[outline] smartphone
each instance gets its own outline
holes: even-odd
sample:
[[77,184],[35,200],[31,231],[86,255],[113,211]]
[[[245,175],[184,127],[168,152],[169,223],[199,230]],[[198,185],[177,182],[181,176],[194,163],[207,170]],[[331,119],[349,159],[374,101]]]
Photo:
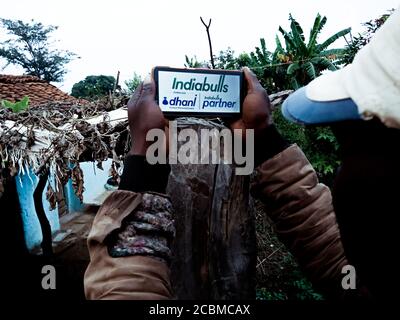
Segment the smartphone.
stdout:
[[244,78],[243,71],[195,69],[187,69],[163,67],[156,67],[154,70],[154,77],[156,84],[156,99],[161,109],[166,116],[176,117],[183,116],[208,117],[240,117],[242,110],[242,105],[244,97]]

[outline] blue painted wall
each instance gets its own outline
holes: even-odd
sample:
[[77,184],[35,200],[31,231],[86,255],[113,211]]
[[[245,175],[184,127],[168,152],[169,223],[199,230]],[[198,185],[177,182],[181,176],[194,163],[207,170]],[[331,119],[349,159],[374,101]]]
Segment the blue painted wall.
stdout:
[[[29,173],[19,174],[16,178],[17,190],[20,203],[26,244],[29,250],[40,244],[42,240],[42,236],[40,224],[36,215],[36,211],[34,206],[33,193],[38,183],[39,179],[30,168]],[[72,187],[72,181],[70,179],[64,189],[69,213],[82,211],[84,204],[93,204],[97,202],[99,197],[105,192],[104,185],[107,181],[112,160],[103,161],[103,170],[98,169],[92,162],[82,162],[80,165],[83,172],[85,190],[83,194],[83,204],[75,194]],[[58,212],[58,208],[51,211],[50,206],[46,198],[47,183],[42,197],[45,213],[50,223],[53,234],[60,229],[60,225]],[[54,190],[54,178],[51,176],[50,181]]]
[[[36,214],[33,197],[34,191],[38,183],[39,179],[30,168],[29,172],[25,172],[25,174],[18,174],[16,178],[16,184],[19,197],[26,245],[29,250],[41,243],[42,239],[42,234],[40,224]],[[44,209],[50,224],[52,232],[54,233],[60,229],[59,217],[57,208],[51,211],[49,202],[46,199],[47,183],[42,196]],[[54,179],[50,177],[50,181],[54,190]]]
[[68,182],[65,186],[64,189],[64,193],[66,198],[66,202],[68,209],[68,213],[72,213],[81,211],[83,208],[83,203],[80,202],[80,200],[75,194],[73,190],[72,184],[72,180],[70,178]]

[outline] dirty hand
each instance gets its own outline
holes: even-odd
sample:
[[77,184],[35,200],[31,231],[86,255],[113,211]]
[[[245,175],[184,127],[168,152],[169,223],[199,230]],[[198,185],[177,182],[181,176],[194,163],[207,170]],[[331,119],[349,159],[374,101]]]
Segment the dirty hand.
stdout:
[[160,129],[164,130],[167,122],[160,108],[155,99],[156,86],[152,77],[151,76],[138,86],[127,104],[128,110],[128,117],[131,137],[133,141],[129,155],[145,155],[147,148],[152,142],[150,141],[146,141],[146,136],[149,130],[154,129]]
[[243,69],[245,79],[247,86],[247,94],[243,101],[242,116],[241,118],[229,124],[231,129],[242,129],[242,137],[245,138],[245,130],[250,129],[254,129],[255,136],[270,125],[272,124],[271,107],[269,98],[265,89],[262,87],[254,73],[249,68],[245,67]]

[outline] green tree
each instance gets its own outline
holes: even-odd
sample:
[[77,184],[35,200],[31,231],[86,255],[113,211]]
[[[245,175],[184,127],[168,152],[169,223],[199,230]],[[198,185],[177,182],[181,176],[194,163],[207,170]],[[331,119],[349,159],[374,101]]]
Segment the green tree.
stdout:
[[344,48],[336,49],[328,49],[335,41],[349,33],[352,29],[348,28],[340,31],[331,36],[322,43],[318,43],[318,36],[327,22],[327,18],[317,14],[309,36],[308,43],[306,42],[303,30],[298,22],[297,22],[290,13],[289,18],[291,31],[287,32],[281,26],[278,31],[283,35],[285,46],[283,46],[279,38],[276,39],[277,47],[274,55],[276,58],[277,62],[288,65],[286,72],[289,77],[290,84],[293,89],[297,89],[301,86],[305,85],[320,75],[322,71],[328,69],[333,71],[337,70],[339,61],[338,57],[344,54]]
[[[288,89],[296,89],[307,84],[327,69],[334,70],[340,67],[340,59],[344,52],[345,48],[333,49],[329,47],[337,40],[350,32],[350,28],[339,31],[321,43],[318,42],[318,37],[328,19],[317,14],[307,42],[300,24],[289,14],[291,31],[287,32],[280,26],[278,30],[283,36],[283,43],[277,34],[275,39],[276,47],[274,51],[267,50],[265,38],[260,38],[260,43],[253,52],[240,54],[237,58],[231,48],[220,52],[215,59],[217,69],[239,69],[244,66],[251,68],[269,94]],[[287,122],[277,107],[274,112],[274,118],[277,126],[281,132],[287,139],[300,145],[315,168],[322,182],[330,186],[336,170],[339,165],[338,144],[330,128],[326,127],[306,127]]]
[[256,46],[254,51],[250,53],[250,58],[251,58],[249,66],[257,76],[264,88],[270,93],[272,93],[284,90],[288,88],[287,82],[286,70],[287,66],[281,66],[278,62],[276,57],[277,53],[277,49],[273,53],[266,48],[265,39],[261,37],[260,42],[260,46]]
[[203,63],[198,61],[196,56],[189,58],[186,54],[185,56],[185,62],[184,66],[187,68],[199,68],[204,66],[208,64],[204,62]]
[[65,65],[71,61],[76,55],[70,51],[51,49],[53,42],[50,42],[50,34],[58,28],[52,25],[48,26],[32,21],[28,23],[18,20],[0,19],[0,25],[9,35],[8,39],[0,43],[0,57],[6,60],[6,67],[10,64],[21,66],[27,74],[32,75],[49,82],[61,82],[66,72]]
[[[266,47],[264,39],[260,39],[260,46],[255,48],[255,51],[251,53],[251,66],[267,91],[271,93],[291,88],[295,89],[307,84],[313,79],[320,75],[324,69],[336,70],[339,66],[339,56],[344,55],[344,49],[329,49],[330,45],[343,36],[349,33],[351,29],[345,29],[333,35],[323,42],[318,44],[318,36],[328,19],[317,14],[307,43],[302,29],[298,22],[290,15],[289,17],[291,30],[287,33],[281,26],[278,31],[283,35],[284,43],[276,35],[276,50],[271,53]],[[276,125],[285,137],[301,146],[316,170],[321,180],[329,185],[339,164],[338,151],[338,144],[331,130],[327,127],[305,127],[290,123],[288,123],[282,116],[278,107],[274,113]]]
[[329,127],[308,127],[289,122],[282,115],[280,108],[276,108],[273,112],[274,121],[281,134],[290,142],[299,145],[313,166],[316,171],[320,181],[329,186],[332,186],[333,180],[337,169],[340,164],[338,152],[339,145],[334,135]]
[[109,94],[110,91],[112,91],[116,80],[113,76],[97,75],[92,75],[85,78],[85,79],[74,84],[72,88],[71,95],[77,98],[94,99]]
[[219,55],[215,58],[215,65],[216,69],[233,70],[235,70],[239,68],[238,63],[238,61],[234,54],[234,51],[230,48],[228,48],[228,49],[224,51],[220,51]]
[[366,22],[361,25],[366,29],[360,33],[359,32],[357,36],[353,36],[350,32],[350,41],[345,38],[347,43],[343,56],[340,60],[340,64],[341,63],[345,65],[352,63],[353,60],[358,51],[362,48],[367,44],[368,44],[370,40],[377,30],[381,27],[394,11],[392,8],[387,14],[382,15],[376,19]]
[[128,94],[132,94],[142,81],[142,77],[135,72],[134,73],[133,78],[125,81],[125,85],[127,88],[127,92]]

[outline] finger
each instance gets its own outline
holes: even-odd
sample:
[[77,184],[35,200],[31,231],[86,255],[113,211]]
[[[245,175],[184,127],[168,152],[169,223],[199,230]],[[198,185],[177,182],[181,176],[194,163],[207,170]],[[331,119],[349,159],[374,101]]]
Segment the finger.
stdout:
[[155,98],[155,93],[156,89],[155,82],[151,75],[149,73],[149,76],[148,74],[143,82],[143,88],[142,97],[144,98],[148,97]]
[[244,74],[248,87],[248,92],[251,92],[261,87],[261,85],[258,80],[255,74],[247,67],[243,67],[242,71],[243,69]]
[[128,107],[131,106],[135,106],[137,103],[141,95],[141,93],[143,89],[143,82],[141,82],[135,90],[130,99],[128,102]]

